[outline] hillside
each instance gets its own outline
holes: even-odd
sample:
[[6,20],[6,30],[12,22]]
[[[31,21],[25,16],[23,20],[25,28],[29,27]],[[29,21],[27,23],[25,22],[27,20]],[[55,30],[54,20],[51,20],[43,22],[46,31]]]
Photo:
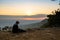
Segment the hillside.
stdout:
[[47,28],[41,29],[40,27],[40,30],[36,29],[25,32],[25,33],[13,34],[10,32],[4,32],[0,31],[0,40],[60,40],[60,28]]
[[47,19],[45,19],[40,22],[34,23],[27,25],[22,26],[26,28],[26,29],[31,28],[39,28],[48,22]]

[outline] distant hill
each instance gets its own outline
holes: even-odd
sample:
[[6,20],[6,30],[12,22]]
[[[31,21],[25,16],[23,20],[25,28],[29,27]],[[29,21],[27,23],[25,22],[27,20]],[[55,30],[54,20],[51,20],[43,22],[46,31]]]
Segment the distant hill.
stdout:
[[27,29],[28,28],[39,28],[48,22],[47,19],[45,19],[40,22],[27,25],[22,26]]

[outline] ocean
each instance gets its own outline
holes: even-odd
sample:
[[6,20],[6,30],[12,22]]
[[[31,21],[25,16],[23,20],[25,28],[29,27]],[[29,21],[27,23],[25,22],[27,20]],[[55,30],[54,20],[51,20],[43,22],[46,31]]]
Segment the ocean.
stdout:
[[[23,27],[21,26],[26,25],[36,23],[43,21],[41,20],[22,20],[19,18],[23,18],[25,17],[17,16],[0,16],[0,27],[2,28],[6,26],[11,26],[12,28],[13,24],[16,24],[14,23],[18,20],[20,22],[19,27]],[[24,26],[23,28],[25,28]]]

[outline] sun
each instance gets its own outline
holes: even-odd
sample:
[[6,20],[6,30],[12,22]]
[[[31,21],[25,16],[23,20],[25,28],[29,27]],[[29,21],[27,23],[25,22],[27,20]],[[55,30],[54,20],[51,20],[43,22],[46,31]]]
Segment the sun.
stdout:
[[31,16],[32,15],[32,11],[31,10],[27,10],[26,13],[26,15]]

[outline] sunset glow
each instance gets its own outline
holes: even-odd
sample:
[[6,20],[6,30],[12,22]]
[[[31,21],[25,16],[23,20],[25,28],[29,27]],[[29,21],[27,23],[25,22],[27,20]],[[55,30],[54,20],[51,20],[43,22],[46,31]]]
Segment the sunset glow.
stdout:
[[26,10],[26,15],[30,16],[33,15],[32,12],[32,10]]
[[59,7],[58,4],[57,6],[58,1],[54,2],[52,2],[49,0],[0,0],[0,15],[28,15],[29,16],[39,14],[51,14],[51,12]]
[[21,18],[21,20],[44,20],[46,18]]

